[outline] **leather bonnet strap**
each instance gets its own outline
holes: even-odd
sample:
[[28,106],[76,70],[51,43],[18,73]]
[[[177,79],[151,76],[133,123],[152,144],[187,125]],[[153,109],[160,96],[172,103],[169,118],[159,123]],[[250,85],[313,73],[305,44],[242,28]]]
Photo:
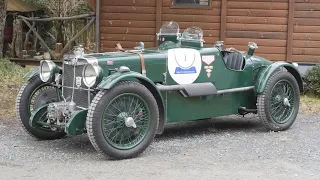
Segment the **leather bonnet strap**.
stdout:
[[[145,77],[146,75],[145,60],[142,54],[138,52],[134,52],[126,51],[129,53],[135,54],[139,55],[141,63],[142,73]],[[116,43],[116,48],[121,51],[124,52],[126,52],[122,47],[119,42],[117,45]]]

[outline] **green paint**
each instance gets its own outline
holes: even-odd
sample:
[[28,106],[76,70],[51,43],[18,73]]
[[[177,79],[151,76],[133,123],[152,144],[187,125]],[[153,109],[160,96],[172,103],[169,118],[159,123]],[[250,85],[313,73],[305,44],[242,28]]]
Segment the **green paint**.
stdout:
[[88,110],[79,110],[81,111],[77,111],[72,114],[71,117],[65,127],[65,132],[69,135],[75,136],[76,135],[80,135],[84,133],[85,131],[85,124]]
[[270,65],[266,68],[259,74],[257,76],[257,80],[255,84],[255,92],[258,93],[262,93],[265,88],[267,83],[269,79],[275,72],[281,68],[285,68],[286,69],[292,74],[293,74],[297,81],[299,85],[301,92],[303,89],[302,79],[299,72],[294,66],[294,65],[284,62],[280,61],[281,62],[276,62]]
[[[245,60],[245,66],[243,70],[239,71],[228,69],[222,57],[222,53],[218,48],[210,46],[198,47],[184,46],[180,44],[175,45],[181,48],[190,48],[198,50],[201,55],[215,55],[215,61],[209,66],[213,66],[213,70],[209,78],[204,68],[205,63],[202,64],[203,67],[199,77],[194,83],[212,82],[216,86],[217,90],[223,90],[251,86],[255,86],[255,91],[241,92],[223,95],[202,97],[185,98],[178,92],[160,92],[166,115],[165,122],[173,122],[200,119],[225,115],[238,114],[238,107],[245,107],[249,109],[256,109],[256,93],[262,92],[268,79],[273,72],[281,66],[290,67],[294,68],[293,64],[285,63],[273,63],[261,57],[255,56],[248,56],[246,52],[242,53]],[[123,52],[117,53],[108,53],[101,55],[94,56],[99,60],[99,64],[104,70],[105,79],[98,85],[98,89],[108,89],[115,85],[117,82],[130,79],[143,79],[154,87],[158,83],[165,85],[177,85],[174,80],[170,77],[167,67],[167,53],[169,48],[155,48],[145,49],[142,53],[145,59],[147,73],[146,77],[141,74],[140,59],[138,55]],[[121,66],[126,66],[130,68],[131,72],[122,73],[118,72],[114,73],[109,73],[111,69],[119,68]],[[107,61],[114,61],[113,66],[107,66]]]
[[[94,90],[106,90],[111,88],[121,81],[129,80],[139,82],[146,86],[154,95],[158,102],[158,106],[163,108],[164,122],[176,122],[201,119],[234,114],[238,114],[238,108],[243,107],[250,109],[256,109],[256,96],[263,91],[268,80],[274,72],[283,67],[293,74],[302,90],[302,80],[300,75],[296,68],[292,64],[284,62],[272,62],[264,58],[248,54],[247,52],[241,52],[245,60],[245,65],[243,69],[236,71],[228,68],[222,56],[223,51],[213,46],[203,45],[197,43],[183,42],[177,41],[176,36],[166,36],[165,43],[161,42],[159,47],[149,48],[141,51],[145,61],[146,71],[146,76],[142,75],[141,61],[139,55],[127,52],[119,52],[92,54],[89,56],[94,57],[98,60],[98,65],[103,69],[103,79]],[[168,60],[168,50],[174,48],[188,48],[198,50],[201,56],[206,55],[215,56],[215,61],[208,65],[202,62],[202,68],[199,76],[194,83],[201,83],[210,82],[215,86],[217,90],[225,90],[251,86],[255,86],[254,90],[247,91],[228,94],[204,96],[200,97],[191,97],[187,98],[183,97],[179,91],[160,92],[156,85],[159,84],[169,86],[177,84],[170,75],[167,68]],[[81,111],[73,115],[65,128],[66,132],[71,135],[76,135],[84,132],[85,117],[86,111]],[[39,74],[39,69],[35,69],[26,75],[27,79]],[[119,72],[118,70],[121,66],[125,66],[129,68],[130,72]],[[205,66],[212,66],[211,77],[206,71]],[[163,127],[161,123],[159,127]]]
[[45,131],[52,132],[52,130],[48,128],[44,127],[45,126],[48,124],[46,123],[47,117],[47,109],[48,105],[47,104],[43,106],[42,106],[31,112],[30,120],[29,121],[29,125],[34,128],[38,128]]

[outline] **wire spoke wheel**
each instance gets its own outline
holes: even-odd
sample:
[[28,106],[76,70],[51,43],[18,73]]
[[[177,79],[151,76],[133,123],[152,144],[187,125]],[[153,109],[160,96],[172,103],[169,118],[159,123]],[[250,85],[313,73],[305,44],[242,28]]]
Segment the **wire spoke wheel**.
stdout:
[[[66,135],[65,132],[54,132],[49,128],[40,126],[38,127],[31,127],[29,123],[32,112],[41,107],[52,102],[56,102],[60,100],[59,89],[42,82],[39,76],[35,76],[29,80],[21,87],[16,100],[16,105],[17,117],[20,121],[22,126],[28,134],[38,139],[45,140],[51,140],[63,138]],[[45,122],[47,119],[46,115],[47,113],[46,111],[38,116],[38,122]]]
[[135,94],[130,93],[126,93],[118,96],[113,99],[107,106],[104,113],[102,120],[103,133],[105,138],[110,144],[116,148],[121,149],[129,149],[134,147],[141,142],[147,133],[150,123],[150,111],[146,102],[139,96]]
[[288,129],[294,122],[297,116],[299,110],[300,98],[300,91],[298,83],[294,76],[290,73],[286,71],[279,71],[270,77],[264,90],[262,94],[258,95],[257,103],[258,113],[261,120],[266,129],[274,131],[279,131]]
[[118,82],[112,89],[105,91],[100,91],[94,98],[88,112],[87,117],[86,125],[88,132],[89,139],[96,150],[107,157],[113,159],[126,159],[135,157],[142,153],[151,143],[157,131],[159,120],[159,111],[157,101],[153,95],[144,85],[131,81]]
[[274,121],[281,124],[286,122],[293,112],[295,103],[296,103],[295,100],[294,95],[295,97],[293,86],[287,80],[283,80],[276,83],[271,93],[270,102],[269,109],[270,107],[271,113],[271,117],[272,117]]

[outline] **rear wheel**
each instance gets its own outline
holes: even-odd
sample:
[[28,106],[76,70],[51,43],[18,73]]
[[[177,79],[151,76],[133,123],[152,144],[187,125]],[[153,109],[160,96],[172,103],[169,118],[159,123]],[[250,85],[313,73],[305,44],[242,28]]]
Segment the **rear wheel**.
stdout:
[[157,103],[151,92],[144,86],[135,82],[127,81],[125,82],[121,82],[108,91],[100,91],[95,97],[89,109],[86,127],[87,125],[88,134],[89,138],[95,149],[104,155],[113,159],[123,159],[132,158],[142,153],[151,143],[156,133],[159,119],[159,112]]
[[298,84],[296,80],[291,73],[284,71],[280,71],[276,73],[269,79],[264,91],[261,95],[258,96],[257,104],[259,116],[263,124],[268,130],[277,131],[285,130],[289,128],[294,122],[297,116],[299,109],[300,97],[300,93]]
[[50,132],[50,130],[42,129],[35,128],[30,126],[29,122],[31,114],[31,112],[44,105],[52,102],[56,102],[59,100],[58,89],[48,84],[42,82],[39,76],[35,76],[29,80],[21,87],[16,100],[16,111],[18,120],[21,122],[22,126],[26,131],[27,133],[36,138],[42,140],[51,140],[63,138],[66,134],[63,132]]

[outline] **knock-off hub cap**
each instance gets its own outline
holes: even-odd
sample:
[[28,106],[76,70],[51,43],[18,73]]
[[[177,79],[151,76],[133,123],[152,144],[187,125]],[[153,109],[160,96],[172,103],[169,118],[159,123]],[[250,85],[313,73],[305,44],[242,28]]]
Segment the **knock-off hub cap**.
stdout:
[[131,117],[129,117],[128,113],[124,112],[120,113],[118,116],[118,120],[123,121],[125,122],[125,126],[129,128],[131,127],[136,128],[137,128],[136,124],[133,118]]
[[289,106],[291,106],[289,101],[288,98],[284,98],[283,102],[285,106],[291,107]]
[[135,123],[133,118],[131,117],[129,117],[125,119],[125,124],[127,127],[131,127],[136,128],[137,127]]

